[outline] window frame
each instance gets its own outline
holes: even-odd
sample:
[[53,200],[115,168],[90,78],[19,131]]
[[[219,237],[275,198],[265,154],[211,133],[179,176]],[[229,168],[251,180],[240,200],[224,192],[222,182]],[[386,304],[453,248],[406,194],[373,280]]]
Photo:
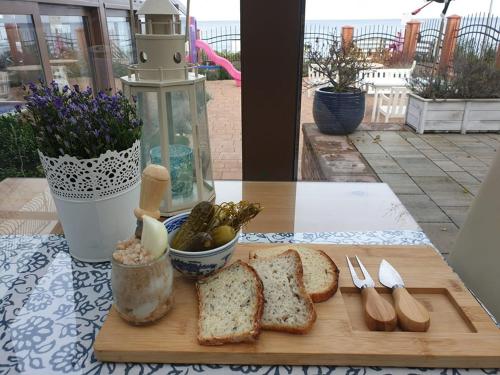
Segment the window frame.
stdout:
[[[242,140],[243,180],[288,181],[297,181],[298,163],[299,130],[302,82],[303,46],[305,11],[305,0],[241,0],[240,12],[242,81]],[[268,32],[272,25],[274,31]]]

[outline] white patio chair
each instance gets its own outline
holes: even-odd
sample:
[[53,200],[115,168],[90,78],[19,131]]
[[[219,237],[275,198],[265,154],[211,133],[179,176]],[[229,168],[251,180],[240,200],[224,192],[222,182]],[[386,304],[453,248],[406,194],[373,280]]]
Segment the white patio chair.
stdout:
[[312,88],[308,88],[307,91],[307,96],[309,97],[311,96],[311,92],[315,90],[313,89],[317,87],[319,87],[323,86],[327,84],[329,80],[327,76],[318,71],[319,67],[317,64],[309,64],[308,67],[308,75],[307,84],[310,86],[314,86],[314,88]]
[[390,87],[401,87],[406,86],[409,79],[416,65],[416,61],[415,60],[410,68],[397,69],[391,68],[375,68],[360,72],[358,79],[361,79],[366,88],[368,94],[373,94],[377,86],[379,92],[390,93]]
[[378,123],[380,115],[384,115],[385,119],[384,123],[388,123],[390,118],[395,117],[404,117],[406,112],[407,98],[407,89],[404,87],[391,87],[389,94],[380,93],[378,99],[376,120]]
[[70,86],[69,85],[66,67],[63,65],[52,65],[51,68],[53,79],[53,80],[57,82],[60,88],[62,88],[66,85]]

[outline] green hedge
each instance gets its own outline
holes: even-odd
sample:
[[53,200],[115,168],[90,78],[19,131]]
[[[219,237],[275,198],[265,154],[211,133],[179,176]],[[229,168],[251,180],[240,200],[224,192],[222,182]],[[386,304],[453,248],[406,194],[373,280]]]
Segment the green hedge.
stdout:
[[37,151],[36,139],[30,126],[24,125],[18,121],[18,114],[5,114],[0,116],[0,181],[8,177],[43,177],[44,175]]

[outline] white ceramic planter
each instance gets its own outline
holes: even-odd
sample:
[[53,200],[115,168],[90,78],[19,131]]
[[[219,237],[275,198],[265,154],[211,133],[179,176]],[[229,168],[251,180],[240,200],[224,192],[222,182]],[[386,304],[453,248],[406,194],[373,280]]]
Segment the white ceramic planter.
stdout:
[[490,131],[500,131],[500,99],[425,99],[410,92],[409,97],[405,123],[415,129],[418,133],[422,134],[426,131],[460,132],[464,134],[467,132]]
[[46,157],[39,151],[40,157],[66,238],[68,242],[71,255],[81,261],[94,262],[109,261],[117,241],[129,238],[135,232],[136,220],[132,210],[138,205],[140,192],[140,141],[136,141],[131,148],[120,152],[108,151],[98,158],[90,159],[79,159],[69,156],[65,156],[57,158]]

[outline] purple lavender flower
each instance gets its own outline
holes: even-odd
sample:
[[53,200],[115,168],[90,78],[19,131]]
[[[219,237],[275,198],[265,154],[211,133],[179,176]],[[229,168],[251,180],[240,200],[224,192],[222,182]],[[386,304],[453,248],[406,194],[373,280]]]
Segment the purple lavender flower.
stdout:
[[111,95],[101,91],[94,96],[90,87],[82,91],[78,85],[71,87],[65,86],[61,89],[55,81],[48,85],[43,83],[37,86],[33,83],[28,84],[28,92],[25,98],[27,111],[23,116],[32,125],[39,143],[39,149],[46,155],[55,157],[66,154],[81,158],[93,158],[108,150],[115,150],[120,151],[128,148],[140,137],[142,122],[137,116],[135,106],[126,99],[121,92]]

